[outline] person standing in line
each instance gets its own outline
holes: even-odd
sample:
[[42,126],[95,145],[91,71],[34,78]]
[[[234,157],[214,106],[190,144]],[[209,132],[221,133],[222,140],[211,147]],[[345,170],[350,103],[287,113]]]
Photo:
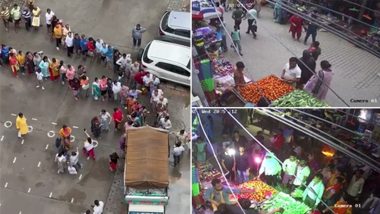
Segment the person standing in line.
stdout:
[[50,78],[53,81],[59,79],[60,75],[59,67],[60,65],[58,61],[54,58],[52,58],[51,62],[49,62]]
[[315,73],[316,63],[314,59],[308,50],[304,50],[303,53],[302,57],[298,59],[297,64],[300,69],[301,69],[301,77],[299,82],[297,88],[303,89],[304,87],[304,86]]
[[74,53],[77,55],[79,55],[81,51],[80,44],[81,40],[79,35],[80,34],[76,33],[74,35],[73,41],[74,49]]
[[145,28],[142,28],[140,24],[138,24],[133,28],[132,33],[133,45],[134,49],[137,45],[138,49],[141,45],[142,35],[146,30]]
[[309,81],[305,84],[304,90],[308,92],[318,99],[320,100],[324,100],[329,90],[330,85],[334,74],[331,69],[331,65],[328,61],[324,60],[322,61],[321,62],[321,70],[312,76]]
[[28,7],[24,7],[22,11],[22,16],[25,22],[25,29],[28,31],[30,31],[32,19],[31,12],[29,8]]
[[55,25],[54,28],[53,32],[53,36],[56,40],[56,49],[58,50],[60,49],[61,41],[62,43],[63,32],[62,25],[59,23]]
[[75,69],[73,65],[72,67],[69,63],[67,66],[66,74],[66,78],[68,81],[73,80],[76,74],[76,70]]
[[[239,29],[235,26],[234,29],[235,30],[231,32],[231,37],[233,41],[233,43],[235,46],[234,50],[236,51],[234,52],[239,51],[240,56],[243,56],[242,51],[241,42],[240,44],[241,37]],[[231,47],[233,48],[232,44]]]
[[170,130],[172,128],[172,124],[170,120],[169,116],[164,116],[166,117],[162,117],[159,122],[160,122],[160,127],[166,130]]
[[107,86],[108,88],[107,81],[108,83],[107,78],[104,74],[101,79],[99,80],[99,84],[102,100],[103,101],[105,101],[105,99],[107,92]]
[[2,9],[0,12],[0,15],[3,21],[4,27],[5,27],[5,31],[7,32],[9,27],[10,13],[9,8],[4,5],[3,4]]
[[59,66],[59,72],[61,76],[61,81],[62,85],[64,85],[66,81],[66,75],[67,69],[65,65],[64,66],[64,62],[65,61],[61,60]]
[[26,51],[26,55],[25,66],[26,71],[29,75],[34,73],[35,69],[35,66],[33,60],[33,55],[32,53],[28,51],[27,53]]
[[101,214],[103,213],[104,203],[105,202],[101,201],[95,200],[94,203],[94,205],[92,205],[93,209],[93,214]]
[[17,117],[16,120],[16,128],[18,131],[18,138],[24,139],[23,138],[23,136],[27,134],[28,134],[29,130],[28,129],[28,125],[26,121],[27,120],[23,114],[23,113],[20,112]]
[[55,158],[55,162],[57,162],[58,168],[58,169],[57,173],[59,174],[64,173],[66,166],[65,167],[67,159],[66,158],[63,152],[62,152],[58,154],[57,154]]
[[12,18],[12,19],[14,22],[15,31],[17,32],[17,30],[20,26],[21,16],[21,10],[20,6],[17,5],[19,4],[14,4],[13,8],[11,9],[10,14]]
[[72,32],[68,32],[67,37],[66,35],[65,41],[64,41],[67,48],[67,56],[70,57],[71,57],[74,52],[74,38]]
[[325,187],[322,181],[323,176],[321,174],[317,174],[309,184],[303,193],[303,202],[308,206],[311,208],[316,208],[320,202],[322,198]]
[[24,53],[20,50],[16,56],[17,61],[19,66],[19,70],[23,76],[24,74],[25,76],[25,67],[26,57]]
[[119,94],[121,90],[121,83],[115,80],[116,81],[113,81],[112,85],[112,89],[114,97],[114,100],[117,101],[118,101],[119,97]]
[[79,94],[81,86],[80,84],[80,80],[76,77],[74,77],[74,79],[68,81],[70,82],[68,82],[73,94],[75,100],[78,101],[79,99]]
[[183,146],[179,143],[176,143],[173,149],[173,155],[174,163],[174,167],[176,167],[180,162],[180,158],[182,154],[185,150]]
[[41,71],[44,78],[45,79],[46,79],[50,77],[49,70],[48,72],[49,68],[49,61],[47,56],[44,56],[42,60],[39,64],[39,68]]
[[317,16],[316,16],[314,11],[311,15],[312,22],[308,22],[307,26],[305,26],[306,35],[305,36],[304,43],[306,46],[307,42],[307,41],[311,34],[313,44],[316,40],[317,33],[318,27],[314,20],[317,19]]
[[84,74],[86,73],[83,73],[80,77],[80,83],[82,91],[86,98],[89,97],[89,93],[88,92],[90,87],[89,78],[89,77]]
[[240,25],[242,21],[242,20],[244,17],[245,16],[243,10],[242,11],[241,7],[238,7],[232,14],[232,18],[234,21],[234,29],[240,30]]
[[15,54],[14,53],[10,53],[9,56],[9,63],[12,73],[14,77],[18,77],[19,65]]
[[256,38],[257,24],[257,19],[256,21],[257,15],[257,11],[254,9],[250,9],[248,12],[246,18],[247,16],[248,24],[248,28],[246,33],[249,34],[251,31],[253,35],[253,38]]
[[109,112],[108,112],[104,109],[102,109],[100,115],[99,115],[101,126],[102,131],[108,132],[110,128],[109,127],[110,124],[112,120],[112,118]]
[[121,123],[123,119],[123,113],[121,109],[119,108],[114,108],[114,112],[112,116],[113,122],[114,120],[115,127],[115,131],[121,130]]
[[37,82],[36,88],[40,88],[40,86],[42,90],[46,90],[45,89],[43,85],[43,75],[41,71],[39,70],[38,70],[34,73],[36,74]]
[[32,20],[32,25],[35,29],[36,32],[39,29],[40,25],[40,20],[41,10],[38,6],[34,5],[33,7],[32,14],[33,15]]
[[91,89],[92,95],[94,99],[95,100],[97,101],[101,95],[100,87],[99,85],[99,81],[97,77],[96,76],[91,86]]
[[52,10],[48,8],[46,13],[45,14],[45,18],[47,30],[48,35],[49,34],[52,32],[52,28],[56,27],[54,26],[52,26],[52,21],[53,17],[55,14]]
[[299,41],[301,36],[303,23],[303,19],[299,16],[295,14],[291,16],[289,20],[290,24],[289,32],[291,32],[293,40],[294,39]]

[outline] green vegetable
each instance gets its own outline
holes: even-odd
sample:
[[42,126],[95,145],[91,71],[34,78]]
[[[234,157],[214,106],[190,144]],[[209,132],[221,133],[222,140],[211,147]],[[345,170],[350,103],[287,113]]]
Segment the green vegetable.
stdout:
[[328,107],[327,103],[324,102],[319,100],[311,95],[307,92],[302,90],[294,90],[294,91],[285,96],[282,97],[272,102],[272,106],[275,107]]

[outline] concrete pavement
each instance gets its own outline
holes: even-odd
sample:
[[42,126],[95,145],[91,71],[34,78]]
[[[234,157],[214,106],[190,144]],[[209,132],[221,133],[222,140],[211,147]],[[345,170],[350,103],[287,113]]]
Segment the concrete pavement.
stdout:
[[[64,124],[77,127],[73,129],[73,134],[76,138],[74,144],[80,147],[85,138],[82,128],[90,128],[90,119],[103,108],[111,112],[115,104],[111,102],[105,102],[82,99],[75,101],[66,85],[62,86],[59,82],[45,81],[45,92],[35,88],[36,81],[34,76],[22,76],[18,79],[12,77],[8,68],[0,66],[0,123],[0,213],[59,213],[79,213],[87,210],[96,198],[106,202],[107,213],[125,213],[125,207],[120,196],[111,192],[116,188],[120,188],[120,183],[117,183],[118,174],[114,175],[108,171],[108,154],[118,150],[118,141],[120,134],[111,132],[103,136],[99,141],[99,145],[96,149],[97,161],[87,160],[81,156],[80,161],[84,164],[84,168],[76,175],[57,175],[57,167],[54,161],[54,138],[48,138],[48,132],[57,134],[58,129]],[[117,47],[123,52],[138,53],[131,48],[130,30],[137,22],[148,29],[144,34],[142,46],[158,35],[158,21],[167,6],[167,2],[157,1],[144,1],[76,0],[67,2],[57,1],[37,0],[39,5],[44,12],[49,6],[65,23],[70,23],[73,31],[100,38]],[[12,26],[7,34],[1,24],[0,31],[0,43],[6,43],[19,50],[43,51],[47,56],[65,60],[66,64],[78,65],[83,63],[88,69],[88,74],[91,80],[96,76],[114,75],[102,65],[88,61],[84,62],[79,58],[67,58],[63,50],[57,51],[47,35],[45,26],[41,28],[39,32],[27,32],[23,29],[14,34]],[[168,213],[172,213],[182,210],[190,210],[190,188],[189,155],[183,159],[180,167],[170,169],[170,195],[171,199],[167,208]],[[189,105],[189,92],[187,88],[163,82],[162,88],[169,101],[169,108],[174,132],[184,128],[189,129],[190,114]],[[33,132],[22,142],[18,140],[14,125],[15,115],[19,112],[23,112],[28,119],[29,125],[33,126]],[[142,97],[141,102],[148,106],[148,97]],[[7,121],[12,121],[12,126],[7,128],[3,125]],[[155,115],[150,115],[147,120],[152,121]]]
[[[317,39],[321,44],[322,53],[317,63],[317,69],[320,69],[319,64],[321,60],[328,60],[332,65],[332,69],[335,74],[330,87],[351,107],[368,106],[374,107],[380,105],[380,78],[379,74],[380,70],[380,59],[334,35],[327,32],[318,32]],[[243,20],[241,27],[241,42],[243,50],[243,60],[246,65],[246,75],[255,80],[259,80],[265,76],[272,74],[280,75],[283,67],[290,57],[295,56],[300,57],[303,50],[308,48],[311,41],[311,37],[307,46],[300,42],[294,41],[288,31],[289,25],[281,25],[273,22],[272,14],[273,10],[267,7],[262,7],[261,16],[258,20],[258,26],[257,39],[253,39],[252,36],[245,33],[247,26],[247,21]],[[335,95],[330,91],[327,96],[326,100],[329,105],[333,107],[345,107],[346,105]],[[224,15],[224,19],[227,24],[229,34],[233,28],[232,12],[229,12]],[[230,48],[226,56],[234,63],[240,59],[236,53]],[[300,40],[303,41],[305,33],[304,31]],[[228,47],[232,42],[228,41]],[[359,103],[358,100],[364,100]]]

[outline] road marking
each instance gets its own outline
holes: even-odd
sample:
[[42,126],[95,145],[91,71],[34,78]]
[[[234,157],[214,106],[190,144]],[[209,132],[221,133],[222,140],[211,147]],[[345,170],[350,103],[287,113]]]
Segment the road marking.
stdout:
[[28,126],[28,133],[31,133],[33,130],[33,126]]
[[71,201],[72,204],[74,202],[74,198],[72,198]]
[[31,188],[29,188],[28,191],[29,194],[31,192]]
[[16,162],[17,158],[15,157],[14,156],[13,163],[14,164]]
[[10,128],[12,126],[12,122],[10,121],[6,121],[5,123],[4,121],[4,125],[6,128]]
[[79,179],[80,181],[82,177],[82,174],[80,174]]
[[11,116],[18,116],[16,114],[12,113],[11,112]]
[[45,150],[47,150],[49,146],[49,144],[47,144],[45,148]]
[[57,123],[53,122],[50,123],[53,125],[57,125]]
[[3,141],[4,140],[4,136],[2,136],[0,141]]
[[22,211],[19,211],[19,214],[22,214]]
[[1,202],[0,204],[0,208],[2,206]]
[[24,139],[22,139],[21,144],[24,144]]
[[36,118],[31,118],[32,120],[37,121],[39,120]]
[[74,129],[78,129],[80,127],[76,126],[73,126]]
[[52,130],[48,132],[47,135],[49,138],[53,138],[55,136],[55,132]]
[[7,188],[8,184],[8,182],[6,182],[4,186],[4,188]]
[[37,167],[39,168],[41,164],[41,161],[39,161]]
[[49,194],[49,198],[51,198],[53,193],[52,192]]
[[75,140],[75,136],[71,135],[70,136],[70,142],[72,142],[72,144]]
[[92,143],[95,149],[98,145],[98,141],[94,140],[92,140]]

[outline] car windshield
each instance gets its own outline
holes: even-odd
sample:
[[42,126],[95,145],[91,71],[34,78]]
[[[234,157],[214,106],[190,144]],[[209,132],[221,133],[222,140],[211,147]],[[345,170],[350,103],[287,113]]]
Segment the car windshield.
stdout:
[[167,32],[173,32],[174,30],[168,26],[168,20],[170,13],[171,12],[166,12],[163,17],[162,20],[162,30],[166,31]]
[[144,62],[149,63],[153,62],[153,60],[151,60],[148,56],[148,54],[151,43],[147,45],[145,49],[143,54],[142,59]]

